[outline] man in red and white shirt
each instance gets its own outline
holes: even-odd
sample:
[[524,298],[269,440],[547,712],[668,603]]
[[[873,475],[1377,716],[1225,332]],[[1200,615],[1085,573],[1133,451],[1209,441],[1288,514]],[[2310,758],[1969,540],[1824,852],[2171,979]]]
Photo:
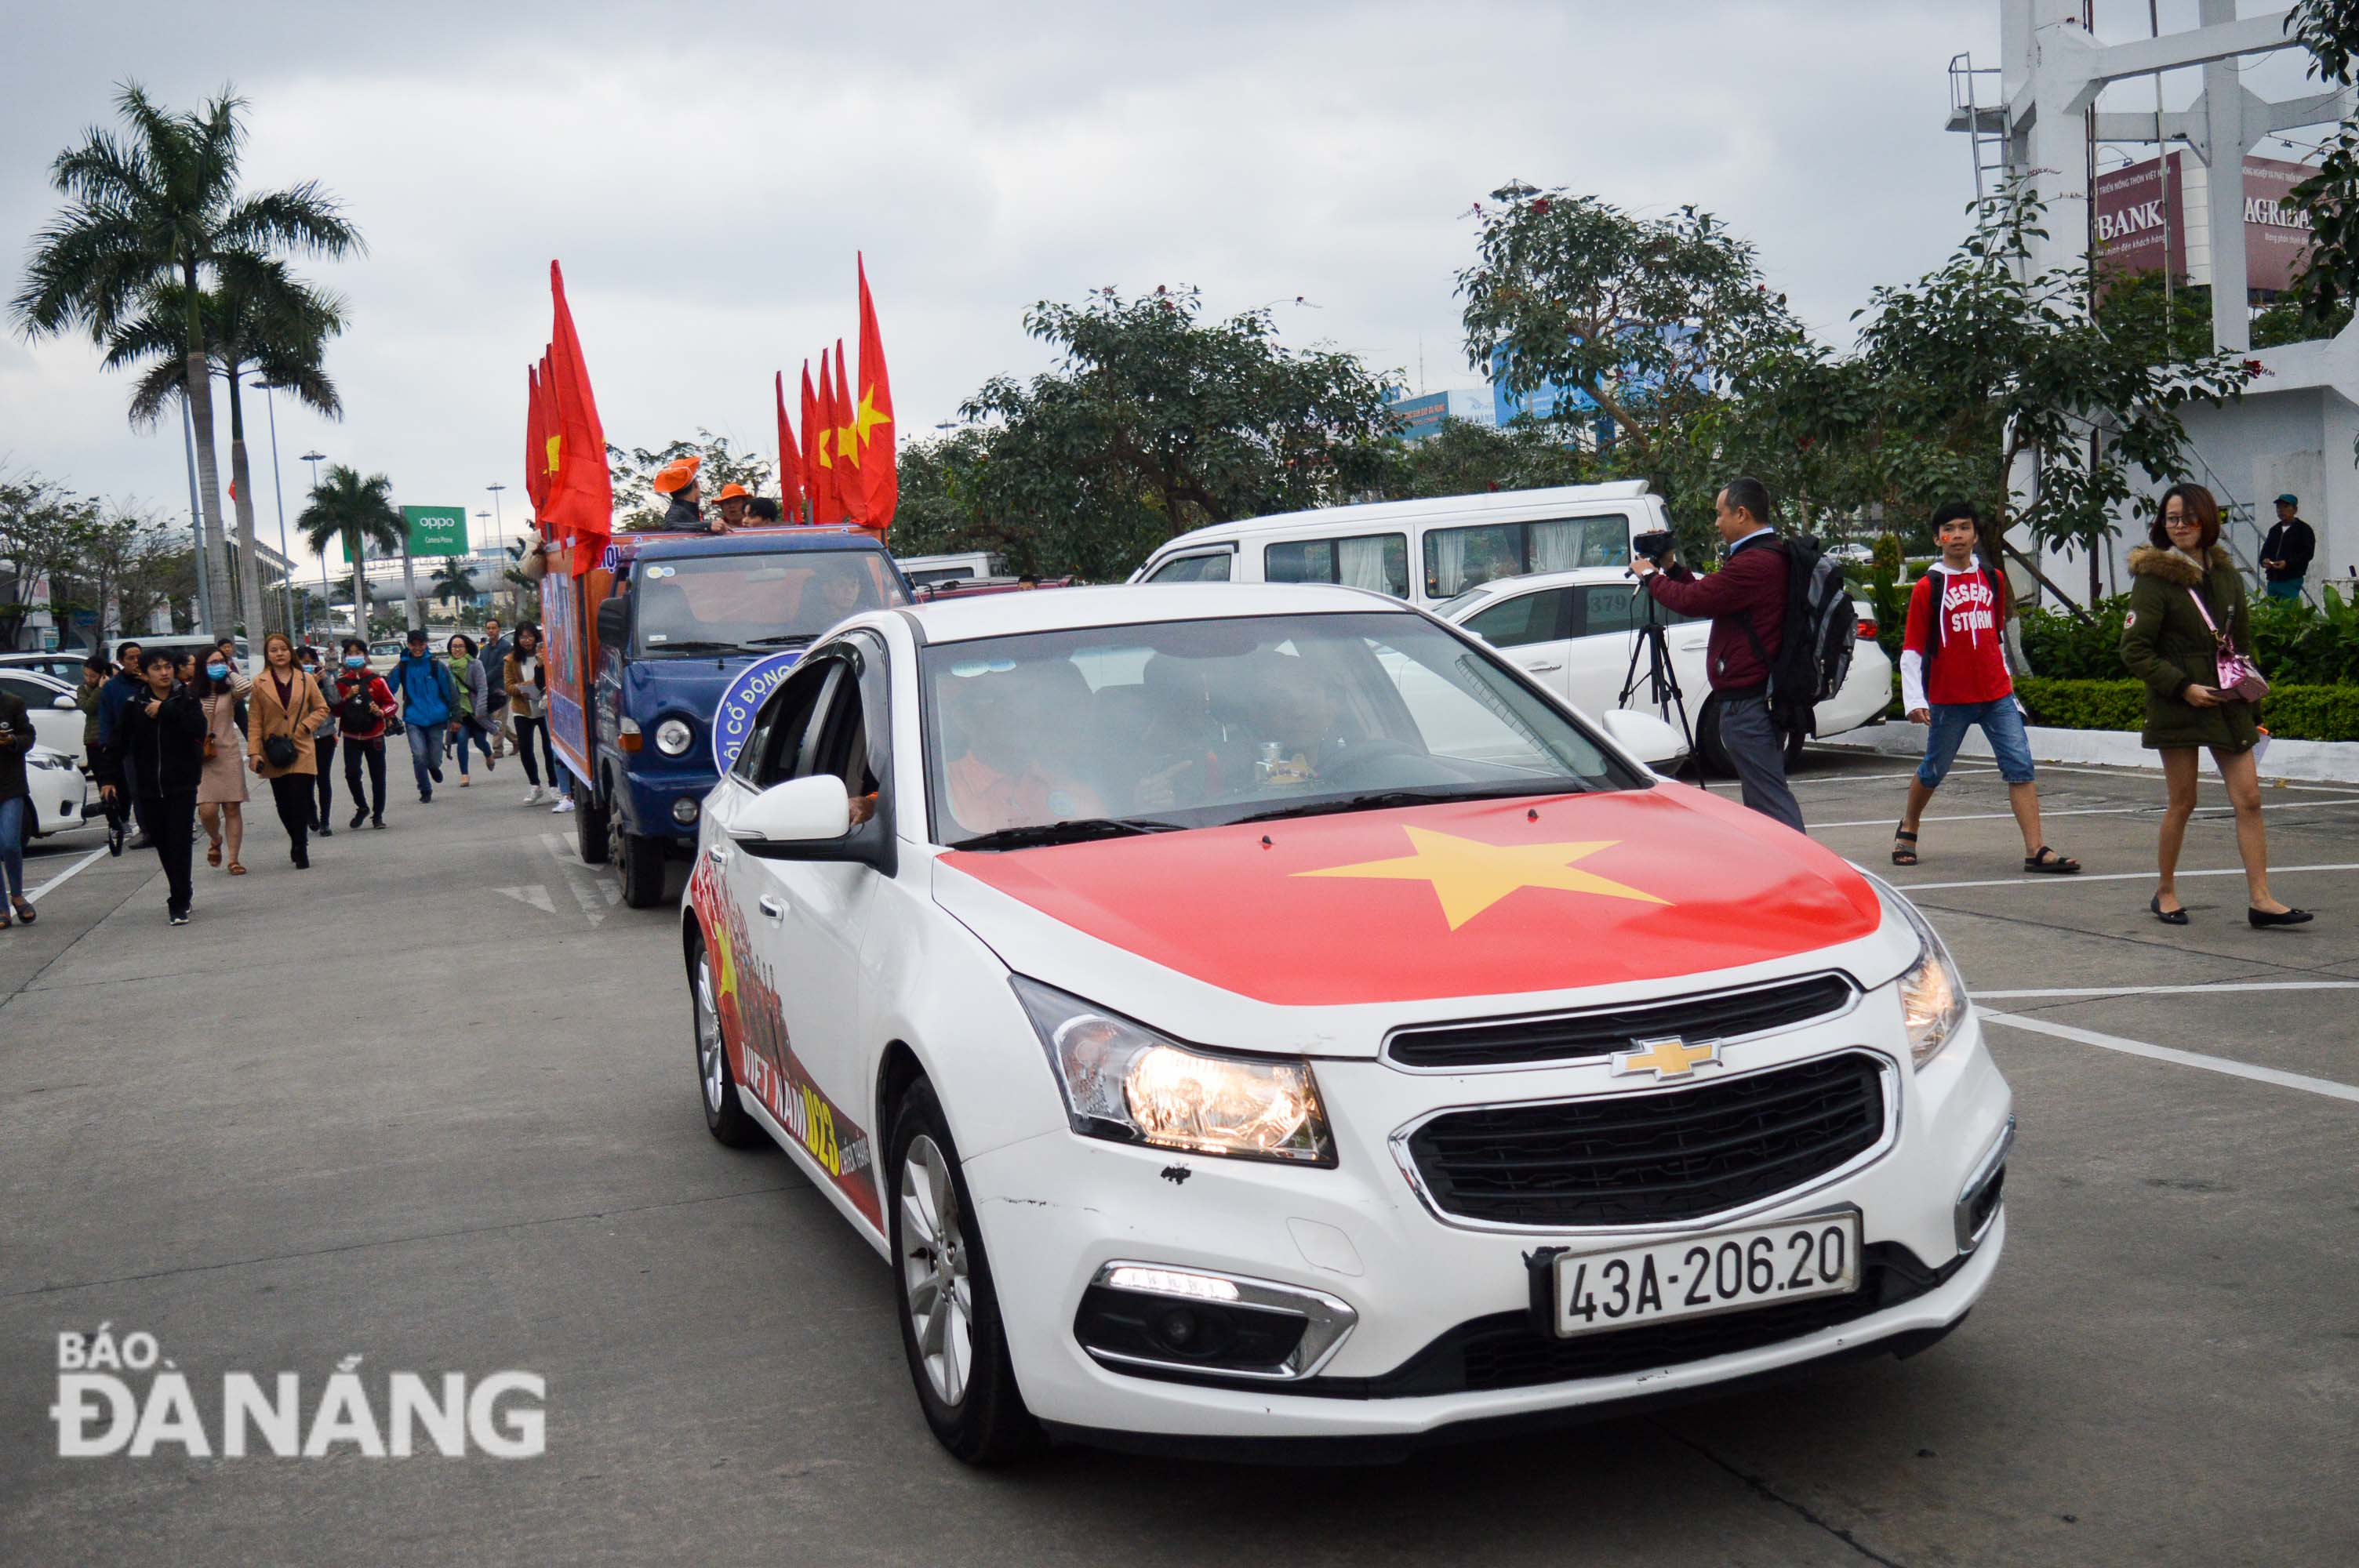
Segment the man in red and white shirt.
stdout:
[[2071,874],[2082,869],[2078,860],[2059,855],[2043,842],[2033,766],[2021,708],[2015,697],[2002,643],[2008,605],[2006,579],[1977,557],[1979,520],[1970,504],[1951,502],[1936,511],[1933,526],[1941,555],[1914,586],[1907,613],[1901,662],[1902,706],[1908,720],[1927,724],[1927,751],[1910,787],[1891,857],[1895,866],[1915,866],[1921,814],[1945,776],[1968,730],[1978,725],[1989,741],[2023,838],[2026,871]]

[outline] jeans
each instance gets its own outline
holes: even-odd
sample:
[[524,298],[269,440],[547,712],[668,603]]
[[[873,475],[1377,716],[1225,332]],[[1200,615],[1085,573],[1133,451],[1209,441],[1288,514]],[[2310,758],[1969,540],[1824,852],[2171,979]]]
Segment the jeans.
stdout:
[[1983,703],[1930,705],[1927,751],[1917,772],[1917,779],[1930,790],[1941,784],[1969,729],[1980,724],[1991,745],[2004,782],[2012,785],[2033,783],[2034,769],[2022,714],[2012,695]]
[[2267,583],[2267,596],[2274,600],[2299,600],[2302,594],[2303,579],[2298,578],[2281,580],[2271,580]]
[[288,773],[268,780],[278,816],[288,836],[293,851],[299,860],[307,858],[307,842],[312,801],[312,781],[310,775]]
[[412,759],[414,776],[421,796],[430,797],[434,773],[439,772],[442,759],[443,727],[440,724],[411,723],[407,728],[407,736]]
[[337,737],[332,733],[324,737],[315,737],[315,750],[317,805],[313,818],[315,825],[323,827],[332,827],[332,767],[337,748]]
[[10,897],[22,897],[24,891],[23,853],[30,806],[29,798],[19,796],[0,802],[0,892]]
[[1759,694],[1735,695],[1722,693],[1717,700],[1720,742],[1738,773],[1744,806],[1781,822],[1799,832],[1805,827],[1799,805],[1787,784],[1784,764],[1784,739],[1772,721],[1766,698]]
[[195,825],[195,791],[193,787],[159,796],[140,796],[134,803],[139,827],[148,837],[158,855],[168,881],[168,912],[186,913],[191,905],[190,872]]
[[554,756],[546,717],[532,719],[519,715],[514,721],[518,752],[528,782],[538,787],[542,782],[534,754],[534,741],[537,734],[540,758],[546,764],[551,791],[561,795],[570,793],[570,784]]
[[357,740],[347,737],[344,741],[344,776],[348,790],[357,811],[363,805],[362,772],[364,759],[369,779],[368,815],[382,820],[386,785],[386,749],[384,737],[370,740]]
[[457,719],[458,729],[453,741],[453,749],[462,779],[468,777],[470,762],[468,746],[471,738],[481,750],[488,764],[493,755],[488,731],[479,719],[470,716]]

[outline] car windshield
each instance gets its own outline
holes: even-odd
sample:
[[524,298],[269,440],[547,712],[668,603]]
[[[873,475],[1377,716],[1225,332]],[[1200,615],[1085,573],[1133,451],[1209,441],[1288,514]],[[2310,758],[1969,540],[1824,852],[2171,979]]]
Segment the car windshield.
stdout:
[[899,582],[879,551],[844,549],[694,557],[639,562],[632,588],[638,649],[643,655],[660,655],[669,650],[708,654],[718,648],[761,647],[782,648],[813,639],[841,620],[863,611],[908,602]]
[[939,841],[952,845],[1000,837],[1008,848],[1067,837],[1188,827],[1438,799],[1640,788],[1646,781],[1610,754],[1572,719],[1529,689],[1484,653],[1415,613],[1377,611],[1180,622],[1028,634],[933,645],[921,655],[929,780]]

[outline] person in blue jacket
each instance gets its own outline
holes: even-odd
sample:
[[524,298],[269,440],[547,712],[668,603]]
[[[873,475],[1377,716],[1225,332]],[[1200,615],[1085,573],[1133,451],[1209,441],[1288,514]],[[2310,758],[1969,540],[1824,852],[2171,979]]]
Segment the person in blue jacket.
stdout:
[[455,680],[446,664],[429,654],[426,631],[415,627],[408,633],[406,650],[387,679],[402,710],[421,803],[431,802],[433,784],[441,782],[441,752],[444,732],[459,701]]

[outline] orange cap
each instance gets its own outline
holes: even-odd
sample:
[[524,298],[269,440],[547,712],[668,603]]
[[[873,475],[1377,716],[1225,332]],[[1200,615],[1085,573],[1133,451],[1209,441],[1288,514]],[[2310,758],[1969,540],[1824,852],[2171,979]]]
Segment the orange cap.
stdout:
[[734,482],[725,485],[718,493],[716,500],[723,501],[734,498],[750,498],[751,492],[740,484]]
[[701,464],[701,457],[690,456],[672,462],[658,471],[652,482],[652,488],[658,493],[669,494],[684,489],[695,481]]

